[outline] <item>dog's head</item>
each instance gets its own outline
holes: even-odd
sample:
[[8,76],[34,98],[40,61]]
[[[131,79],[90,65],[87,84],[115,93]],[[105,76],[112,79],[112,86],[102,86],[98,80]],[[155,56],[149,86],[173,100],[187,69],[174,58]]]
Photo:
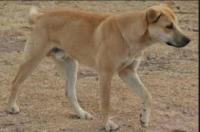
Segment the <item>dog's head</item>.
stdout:
[[148,31],[151,38],[156,41],[163,43],[165,43],[171,46],[178,47],[183,47],[187,45],[190,41],[190,38],[185,35],[181,30],[178,25],[178,22],[176,17],[173,11],[166,5],[160,5],[156,6],[153,6],[147,9],[146,12],[146,17],[148,24]]

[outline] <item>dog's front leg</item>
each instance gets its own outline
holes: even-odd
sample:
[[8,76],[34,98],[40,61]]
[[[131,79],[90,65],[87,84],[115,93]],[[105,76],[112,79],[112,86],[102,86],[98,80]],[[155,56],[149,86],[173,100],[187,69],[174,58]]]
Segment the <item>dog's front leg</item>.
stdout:
[[103,117],[103,122],[105,125],[105,129],[106,131],[110,131],[115,130],[119,128],[120,127],[110,120],[112,119],[109,118],[110,102],[110,98],[111,84],[112,74],[108,73],[103,73],[105,74],[100,74],[100,83],[101,99],[101,106]]
[[119,73],[120,78],[130,87],[134,90],[139,97],[141,97],[142,101],[143,101],[142,106],[142,110],[140,116],[140,120],[141,126],[146,128],[147,126],[148,128],[149,122],[149,118],[151,110],[150,108],[151,104],[151,98],[152,98],[150,93],[149,92],[143,84],[140,79],[137,73],[129,67],[126,68]]

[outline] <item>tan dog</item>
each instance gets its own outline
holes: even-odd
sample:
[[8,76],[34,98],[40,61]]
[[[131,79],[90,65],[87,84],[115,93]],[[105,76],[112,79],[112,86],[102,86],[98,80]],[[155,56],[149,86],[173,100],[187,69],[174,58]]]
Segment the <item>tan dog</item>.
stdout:
[[143,50],[157,42],[164,43],[176,47],[182,47],[186,45],[190,42],[190,39],[184,35],[177,25],[177,20],[175,15],[169,7],[165,5],[157,5],[144,10],[135,12],[132,11],[119,14],[106,14],[85,12],[81,11],[65,10],[55,10],[43,12],[38,12],[35,8],[30,11],[30,22],[34,25],[32,33],[26,45],[24,55],[25,57],[13,82],[11,94],[9,100],[9,112],[14,113],[19,113],[19,108],[16,103],[16,97],[19,86],[46,55],[50,55],[65,69],[67,78],[66,89],[66,93],[72,106],[80,117],[85,119],[92,118],[92,115],[82,109],[77,100],[75,86],[77,78],[77,74],[78,62],[95,69],[99,74],[99,81],[101,92],[101,102],[104,124],[107,131],[118,129],[118,125],[111,121],[109,117],[109,111],[111,84],[112,77],[115,73],[119,74],[120,78],[134,90],[138,96],[140,96],[143,102],[140,119],[142,127],[147,127],[149,123],[151,100],[151,96],[139,78],[137,72]]

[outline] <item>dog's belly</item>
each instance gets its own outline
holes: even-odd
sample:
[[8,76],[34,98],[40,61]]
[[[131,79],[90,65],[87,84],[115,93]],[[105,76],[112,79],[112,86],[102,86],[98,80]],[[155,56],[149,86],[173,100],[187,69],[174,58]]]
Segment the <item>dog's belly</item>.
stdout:
[[54,48],[50,51],[53,52],[55,55],[56,59],[61,60],[65,58],[69,57],[78,61],[79,63],[89,67],[95,69],[95,55],[91,53],[87,52],[84,52],[84,50],[80,51],[76,51],[74,48],[73,50],[71,49],[72,50],[68,49],[70,50],[66,49],[64,50],[60,48],[54,47],[56,48]]
[[[82,37],[77,38],[73,38],[71,34],[70,35],[66,35],[68,36],[64,39],[60,41],[59,40],[52,44],[54,45],[52,50],[55,54],[57,50],[57,55],[60,52],[62,52],[62,55],[63,53],[65,57],[69,57],[76,60],[80,63],[86,66],[93,68],[95,68],[95,58],[97,51],[96,47],[91,39],[88,38],[88,36],[81,35],[77,35]],[[69,39],[70,37],[72,38],[70,39]],[[87,40],[84,40],[85,39]]]
[[95,69],[95,58],[92,56],[85,55],[81,54],[76,55],[78,54],[75,55],[71,57],[75,59],[79,62],[79,63],[89,67]]

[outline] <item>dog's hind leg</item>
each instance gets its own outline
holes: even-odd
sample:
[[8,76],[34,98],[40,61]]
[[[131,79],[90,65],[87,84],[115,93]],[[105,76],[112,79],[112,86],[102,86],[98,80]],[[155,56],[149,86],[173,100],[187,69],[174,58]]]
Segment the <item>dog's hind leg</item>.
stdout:
[[[140,116],[140,122],[142,127],[148,127],[149,122],[149,118],[151,110],[150,108],[151,104],[151,95],[142,82],[139,77],[136,71],[137,71],[138,64],[134,63],[133,64],[127,67],[121,71],[119,73],[120,78],[130,87],[134,90],[139,97],[141,97],[142,101],[143,101],[142,110]],[[139,63],[138,61],[137,63]]]
[[61,68],[63,68],[66,78],[65,95],[68,97],[69,101],[74,109],[75,111],[81,119],[92,119],[92,115],[84,110],[79,104],[77,99],[76,92],[76,84],[77,76],[78,66],[78,62],[75,60],[69,57],[65,57],[64,52],[63,53],[61,49],[59,52],[59,48],[57,51],[56,48],[53,52],[54,59]]
[[17,113],[19,112],[19,108],[17,104],[16,103],[18,89],[20,85],[31,73],[39,63],[42,59],[44,57],[45,57],[49,49],[47,46],[43,45],[43,42],[48,42],[41,39],[36,40],[38,41],[31,42],[33,41],[28,41],[25,48],[24,54],[24,58],[23,62],[20,66],[19,68],[16,76],[12,83],[11,90],[11,92],[8,103],[8,107],[7,111],[10,113]]

